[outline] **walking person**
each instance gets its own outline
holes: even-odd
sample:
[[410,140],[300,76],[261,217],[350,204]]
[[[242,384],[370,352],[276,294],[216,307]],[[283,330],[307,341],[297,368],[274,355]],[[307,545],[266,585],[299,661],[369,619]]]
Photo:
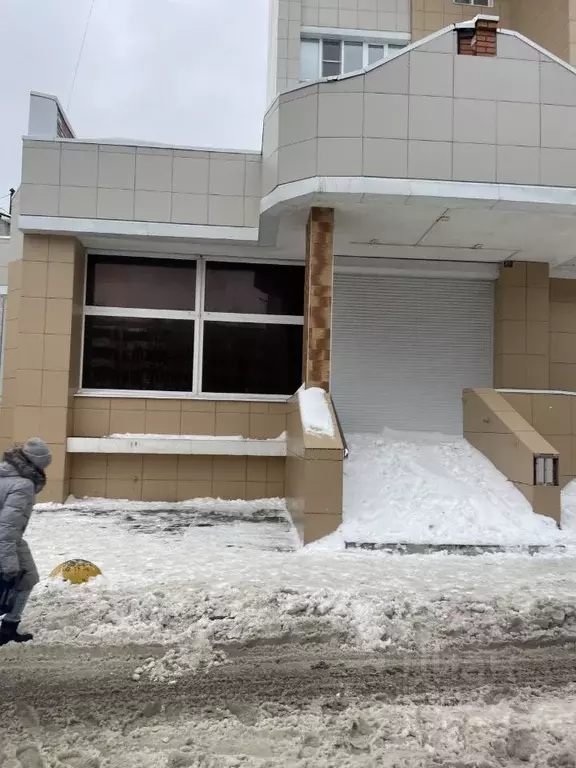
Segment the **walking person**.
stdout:
[[22,615],[34,586],[38,583],[39,579],[35,563],[28,545],[23,537],[32,513],[37,494],[42,491],[46,483],[45,469],[50,465],[52,458],[50,450],[46,443],[39,438],[31,438],[23,446],[11,448],[6,451],[0,464],[0,575],[5,582],[14,580],[16,592],[14,603],[10,612],[4,616],[0,626],[0,646],[12,642],[23,643],[33,639],[33,634],[17,632]]

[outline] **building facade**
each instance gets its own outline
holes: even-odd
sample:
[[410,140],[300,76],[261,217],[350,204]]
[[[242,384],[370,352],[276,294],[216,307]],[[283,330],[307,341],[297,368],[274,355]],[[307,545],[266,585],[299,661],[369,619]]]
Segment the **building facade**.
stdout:
[[[395,428],[462,434],[462,390],[476,389],[576,390],[576,184],[576,69],[489,15],[461,21],[477,9],[455,4],[414,3],[411,11],[365,0],[329,9],[281,0],[273,6],[270,81],[274,95],[264,119],[262,152],[235,152],[76,138],[56,100],[40,93],[31,96],[30,135],[24,139],[21,189],[14,199],[0,430],[3,446],[39,433],[51,444],[55,457],[45,498],[61,500],[68,495],[174,501],[198,497],[251,498],[285,496],[305,542],[333,531],[341,521],[344,434]],[[295,394],[302,383],[326,389],[334,434],[320,436],[307,433]],[[572,434],[557,447],[549,424],[546,445],[524,440],[522,456],[534,461],[547,452],[560,453],[558,480],[572,476]],[[452,22],[451,12],[460,20],[412,43],[433,21]],[[522,490],[534,501],[533,485],[523,474]],[[362,66],[344,72],[347,60]]]
[[502,27],[515,30],[565,61],[576,64],[576,3],[572,0],[484,0],[474,2],[467,0],[271,0],[268,95],[270,101],[280,91],[297,86],[302,80],[343,74],[376,62],[407,43],[415,42],[452,24],[465,22],[480,13],[489,13],[498,16]]

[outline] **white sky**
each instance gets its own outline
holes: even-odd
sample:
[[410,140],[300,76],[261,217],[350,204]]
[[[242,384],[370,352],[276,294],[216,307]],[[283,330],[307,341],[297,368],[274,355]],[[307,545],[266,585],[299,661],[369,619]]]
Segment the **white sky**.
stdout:
[[91,0],[0,0],[0,208],[7,208],[9,186],[17,187],[20,180],[21,138],[27,131],[29,90],[56,94],[65,108],[77,136],[95,138],[132,138],[183,145],[251,149],[259,149],[265,102],[268,20],[268,0],[96,0],[73,93],[71,87]]

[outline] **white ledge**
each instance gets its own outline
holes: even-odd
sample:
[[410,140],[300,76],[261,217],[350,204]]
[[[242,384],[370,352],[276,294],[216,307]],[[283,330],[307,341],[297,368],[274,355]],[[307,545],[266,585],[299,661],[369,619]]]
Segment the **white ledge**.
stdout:
[[181,224],[165,222],[154,222],[73,218],[21,214],[19,218],[19,229],[26,233],[50,233],[55,234],[146,237],[233,241],[252,243],[256,243],[258,239],[258,228],[252,227]]
[[488,207],[501,203],[512,203],[531,204],[541,206],[565,206],[574,211],[576,207],[576,189],[571,187],[552,187],[537,185],[515,185],[511,184],[399,178],[359,177],[325,177],[313,176],[306,179],[286,183],[278,186],[262,198],[260,209],[261,215],[280,204],[289,205],[300,198],[313,199],[328,195],[342,196],[347,195],[404,198],[435,198],[455,200],[486,201]]
[[162,437],[157,435],[142,437],[138,436],[93,438],[73,437],[67,439],[67,452],[72,453],[109,454],[206,455],[286,457],[286,436],[262,440],[238,437],[188,436],[170,436]]

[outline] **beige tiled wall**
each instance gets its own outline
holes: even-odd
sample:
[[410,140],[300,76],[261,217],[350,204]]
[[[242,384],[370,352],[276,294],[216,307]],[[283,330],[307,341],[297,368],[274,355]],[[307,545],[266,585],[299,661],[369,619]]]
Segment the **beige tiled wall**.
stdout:
[[455,33],[449,32],[416,50],[399,55],[367,73],[336,81],[306,86],[280,96],[266,115],[263,146],[263,194],[267,194],[277,185],[317,176],[365,176],[491,182],[572,187],[576,176],[576,135],[565,127],[576,122],[576,75],[515,37],[498,34],[498,57],[455,56]]
[[32,215],[180,223],[185,224],[257,227],[261,189],[261,161],[258,153],[231,153],[110,144],[84,143],[73,141],[41,141],[24,139],[21,197],[21,215]]
[[[534,428],[523,412],[517,410],[514,403],[498,392],[488,390],[465,390],[463,396],[464,435],[469,442],[489,459],[526,497],[532,504],[535,511],[560,521],[560,486],[534,486],[534,454],[553,455],[558,453],[557,447],[550,444],[547,439]],[[548,404],[542,402],[543,408]]]
[[100,437],[118,433],[185,434],[230,436],[241,435],[248,438],[265,439],[279,437],[286,429],[286,403],[260,403],[195,400],[188,399],[98,398],[78,396],[74,400],[73,437]]
[[[418,40],[449,25],[474,18],[479,13],[488,13],[499,16],[501,20],[501,26],[510,28],[512,17],[511,8],[517,0],[495,0],[493,8],[488,9],[474,5],[464,5],[456,4],[451,0],[413,0],[411,5],[412,11],[412,41]],[[542,4],[540,0],[535,0],[535,2]]]
[[22,258],[10,268],[7,337],[8,360],[4,370],[5,412],[2,417],[2,438],[6,443],[21,442],[34,435],[41,435],[51,446],[53,458],[44,499],[60,499],[67,494],[68,475],[66,441],[70,425],[70,394],[76,385],[70,366],[73,334],[79,336],[75,327],[76,308],[82,301],[84,253],[74,238],[26,235],[23,240]]
[[550,279],[550,385],[552,389],[576,391],[576,281],[570,280]]
[[96,497],[119,498],[140,501],[183,501],[196,498],[253,499],[284,497],[285,489],[285,459],[272,457],[181,456],[161,455],[92,455],[74,454],[71,462],[70,493],[79,498],[87,496]]
[[[71,469],[70,492],[76,496],[100,496],[148,501],[160,500],[179,501],[199,497],[218,497],[230,499],[250,499],[284,497],[285,459],[273,457],[178,456],[73,455]],[[230,436],[235,435],[258,439],[274,438],[286,431],[286,404],[164,399],[75,397],[72,435],[79,437],[100,437],[116,433],[186,434]]]
[[562,487],[576,477],[576,396],[564,394],[526,393],[520,394],[503,393],[503,396],[517,412],[533,426],[536,431],[550,443],[559,454],[560,458],[560,478]]
[[527,263],[515,262],[510,268],[501,268],[496,287],[495,326],[495,354],[494,379],[496,387],[542,389],[576,391],[576,280],[548,278],[548,265],[541,263]]
[[494,379],[496,387],[513,387],[546,388],[550,387],[549,280],[549,268],[547,264],[514,262],[510,267],[502,267],[496,284],[495,299],[495,354]]
[[6,312],[6,320],[4,346],[3,375],[2,397],[0,411],[0,447],[2,451],[12,445],[14,438],[14,412],[16,397],[16,376],[18,364],[18,322],[22,276],[22,261],[13,261],[8,268],[8,290]]
[[297,396],[289,404],[287,429],[288,441],[288,453],[286,461],[286,501],[293,521],[304,544],[317,540],[335,531],[342,521],[343,490],[343,446],[338,434],[334,415],[332,411],[336,434],[334,438],[324,438],[311,435],[303,431],[300,411]]
[[569,14],[570,0],[526,0],[511,0],[511,15],[509,23],[502,24],[520,32],[543,47],[566,61],[570,61],[570,33]]

